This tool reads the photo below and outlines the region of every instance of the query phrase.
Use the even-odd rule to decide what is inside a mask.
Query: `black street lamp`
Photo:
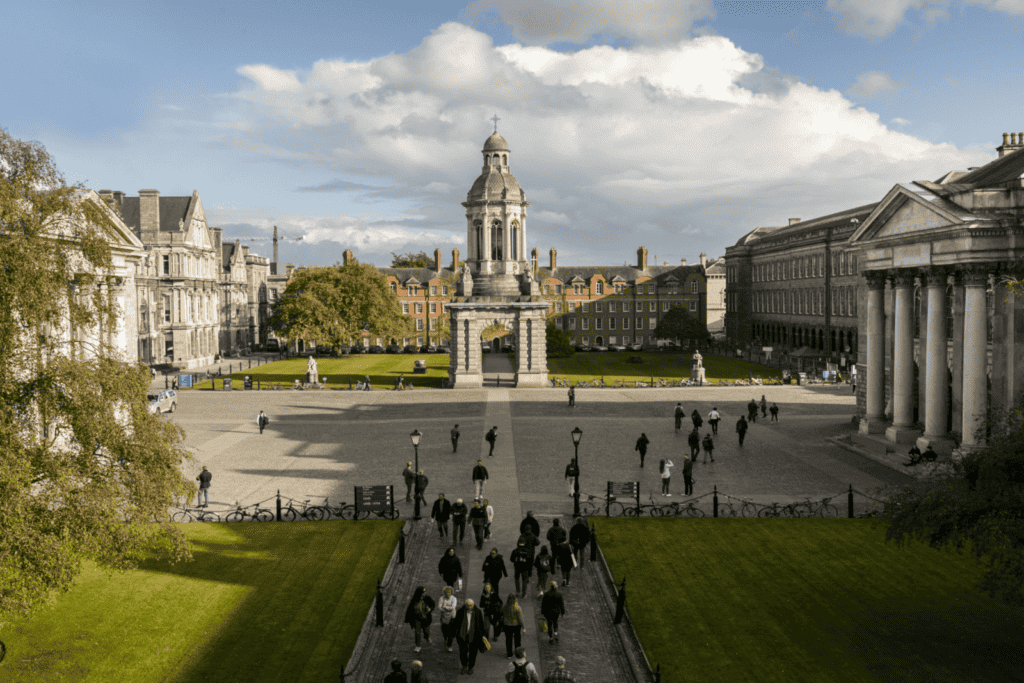
[[[418,448],[422,434],[418,429],[413,431],[410,435],[411,440],[414,447],[415,457],[415,479],[414,488],[418,485],[418,481],[420,474],[420,470],[418,464]],[[415,496],[414,503],[414,520],[421,520],[420,499],[420,492],[414,491]]]
[[[574,498],[574,517],[580,517],[580,495],[579,476],[580,470],[578,456],[578,448],[582,435],[582,430],[577,426],[571,433],[574,445],[575,453],[574,461],[575,465]]]

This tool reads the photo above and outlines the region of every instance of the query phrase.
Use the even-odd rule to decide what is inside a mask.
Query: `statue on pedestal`
[[[307,364],[307,383],[315,384],[318,383],[318,374],[317,363],[313,356],[310,354]]]
[[[459,284],[460,290],[458,295],[467,297],[472,296],[473,286],[473,280],[468,263],[464,262],[462,267],[461,276]]]
[[[706,381],[705,370],[702,364],[702,356],[698,350],[696,350],[692,358],[691,381],[696,381],[702,384]]]

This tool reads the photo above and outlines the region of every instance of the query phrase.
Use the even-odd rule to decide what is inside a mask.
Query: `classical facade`
[[[708,262],[704,270],[707,293],[706,299],[707,317],[706,323],[711,336],[717,339],[724,339],[726,335],[725,321],[726,305],[726,259],[722,257],[713,262]]]
[[[213,228],[214,243],[220,255],[218,266],[218,281],[221,305],[218,315],[220,326],[218,347],[222,355],[235,355],[248,352],[253,345],[264,345],[267,339],[266,319],[269,313],[268,281],[270,276],[270,259],[249,253],[249,245],[242,245],[238,239],[233,243],[222,243],[221,229]]]

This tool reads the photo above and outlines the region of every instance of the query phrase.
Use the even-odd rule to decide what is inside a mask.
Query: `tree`
[[[557,328],[553,323],[549,322],[546,327],[546,338],[547,356],[552,357],[568,357],[574,354],[575,350],[570,341],[569,335],[565,332]]]
[[[0,128],[0,320],[0,448],[0,622],[14,614],[28,614],[54,591],[68,591],[84,560],[89,559],[108,569],[130,570],[145,556],[165,556],[175,560],[191,558],[189,543],[167,518],[168,508],[194,491],[194,483],[185,479],[179,465],[191,457],[183,446],[183,431],[149,412],[146,395],[150,379],[148,369],[119,357],[98,330],[113,330],[121,313],[111,292],[115,284],[110,238],[118,219],[97,196],[80,185],[68,185],[49,153],[39,143],[18,141]]]
[[[433,269],[436,265],[433,256],[423,251],[416,253],[397,254],[392,252],[392,263],[391,267],[396,268],[416,267]]]
[[[402,315],[400,303],[396,295],[390,288],[385,276],[373,266],[351,260],[343,266],[304,269],[294,273],[268,322],[275,333],[289,340],[300,338],[330,343],[335,346],[350,345],[359,341],[364,334],[385,338],[402,338],[412,331],[412,319]]]
[[[709,336],[706,324],[691,316],[683,306],[675,306],[662,317],[654,331],[656,338],[671,340],[682,340],[687,339],[705,343]]]

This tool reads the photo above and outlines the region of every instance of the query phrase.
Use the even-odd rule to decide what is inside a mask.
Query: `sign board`
[[[393,508],[393,487],[390,485],[379,485],[375,486],[355,486],[355,505],[357,513],[361,510],[380,513],[385,512],[391,512]]]
[[[179,389],[180,388],[192,387],[192,374],[179,374],[177,380]]]
[[[245,376],[243,383],[244,390],[252,390],[252,380],[251,376]]]
[[[623,498],[636,498],[639,494],[639,482],[613,482],[609,481],[607,484],[608,488],[608,495],[610,499]]]
[[[222,386],[223,390],[232,390],[232,378],[228,377],[227,378],[223,378],[222,382]]]

